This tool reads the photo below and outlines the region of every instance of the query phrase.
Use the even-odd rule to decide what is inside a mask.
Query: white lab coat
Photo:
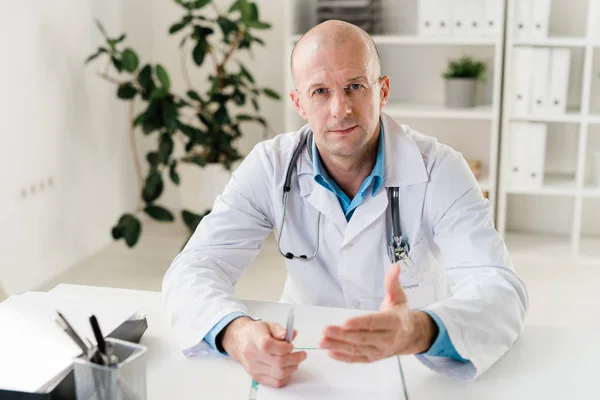
[[[503,240],[493,225],[490,202],[483,197],[478,184],[461,154],[429,137],[398,123],[388,115],[382,114],[385,138],[385,175],[383,185],[374,196],[368,194],[347,223],[336,195],[314,182],[312,161],[307,150],[300,156],[292,180],[281,247],[284,252],[312,255],[316,242],[316,218],[321,213],[321,237],[318,257],[310,262],[285,259],[288,275],[281,301],[314,305],[377,310],[384,296],[384,275],[391,265],[386,248],[391,229],[386,187],[398,186],[400,190],[400,216],[402,232],[410,244],[410,255],[419,273],[401,276],[411,307],[432,310],[442,320],[457,351],[469,363],[464,363],[439,357],[417,356],[428,367],[459,379],[472,380],[490,367],[506,352],[521,332],[528,306],[528,297],[524,283],[515,274]],[[166,308],[172,325],[184,352],[199,354],[210,350],[202,338],[216,323],[231,312],[246,311],[244,305],[232,295],[234,286],[260,251],[264,239],[273,231],[279,235],[283,205],[283,186],[290,159],[300,140],[300,133],[292,132],[258,144],[233,174],[222,195],[216,199],[212,212],[204,218],[182,252],[176,257],[164,278],[163,287]]]

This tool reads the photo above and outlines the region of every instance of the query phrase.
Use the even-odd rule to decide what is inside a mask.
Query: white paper
[[[513,113],[518,116],[522,116],[530,114],[531,110],[531,91],[532,69],[532,53],[533,49],[528,47],[515,47],[513,53],[512,68],[513,74],[511,95],[513,104]]]
[[[484,24],[483,29],[486,36],[496,37],[500,35],[502,31],[502,12],[503,0],[484,0]]]
[[[275,389],[260,384],[257,393],[257,400],[276,400],[283,399],[287,400],[316,399],[328,400],[339,399],[362,399],[367,400],[378,399],[383,400],[390,399],[405,399],[398,358],[393,357],[372,363],[345,363],[331,359],[324,350],[307,350],[308,356],[293,376],[289,385],[280,389]]]
[[[551,49],[547,48],[535,48],[531,50],[532,52],[532,69],[531,92],[531,104],[530,109],[532,114],[539,115],[546,115],[550,110],[549,104],[550,102],[550,79],[549,75],[550,71],[550,55]]]
[[[513,39],[525,40],[530,39],[531,33],[531,0],[515,0],[514,11],[515,15],[514,16],[512,29]]]
[[[552,113],[565,114],[567,107],[567,101],[570,65],[571,56],[570,55],[570,49],[562,48],[552,49],[550,71],[550,83],[549,108]]]
[[[538,40],[548,38],[549,23],[551,3],[551,0],[531,0],[532,4],[531,8],[530,25],[530,33],[531,39]]]
[[[543,188],[544,176],[546,149],[546,144],[547,128],[546,124],[540,123],[528,123],[527,147],[527,168],[525,176],[527,187],[536,188]]]
[[[0,304],[0,384],[0,388],[30,392],[37,391],[72,365],[72,360],[80,354],[80,350],[54,320],[57,310],[61,312],[77,333],[83,338],[87,337],[92,343],[96,343],[89,322],[89,316],[95,314],[105,337],[137,311],[133,308],[116,305],[108,301],[86,299],[75,296],[35,292],[28,292],[21,295],[12,296]]]

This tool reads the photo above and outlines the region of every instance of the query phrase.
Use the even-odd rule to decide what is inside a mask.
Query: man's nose
[[[333,94],[330,101],[330,111],[332,116],[336,118],[342,118],[346,116],[351,113],[351,102],[345,92],[341,89],[336,89]]]

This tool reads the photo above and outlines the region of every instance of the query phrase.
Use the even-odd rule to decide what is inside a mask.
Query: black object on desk
[[[75,382],[73,368],[65,377],[53,387],[47,389],[46,393],[33,393],[2,389],[0,387],[0,399],[5,400],[70,400],[75,399]],[[149,326],[145,317],[140,319],[128,320],[124,322],[108,335],[107,337],[118,339],[134,343],[138,343]]]

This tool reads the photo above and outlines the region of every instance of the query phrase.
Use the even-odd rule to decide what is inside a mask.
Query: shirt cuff
[[[432,318],[438,327],[439,332],[437,338],[427,352],[422,355],[452,358],[462,362],[467,362],[468,360],[463,359],[456,350],[449,337],[447,329],[441,319],[434,313],[428,310],[422,310]]]
[[[204,341],[208,343],[210,347],[214,350],[218,350],[216,343],[216,339],[219,333],[231,322],[235,319],[247,315],[241,312],[236,312],[228,314],[224,317],[208,332],[204,338]],[[223,351],[220,353],[227,355],[227,353]]]

